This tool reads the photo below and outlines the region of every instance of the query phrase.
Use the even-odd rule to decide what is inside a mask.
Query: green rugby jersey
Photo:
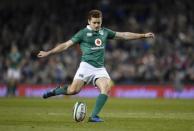
[[[93,31],[88,25],[87,27],[81,30],[72,37],[71,40],[74,42],[72,43],[76,43],[80,44],[80,47],[82,52],[82,56],[81,61],[87,62],[95,67],[100,68],[98,67],[103,67],[104,65],[105,51],[105,47],[108,39],[113,39],[115,36],[116,32],[115,32],[111,30],[106,28],[102,28],[98,31]]]

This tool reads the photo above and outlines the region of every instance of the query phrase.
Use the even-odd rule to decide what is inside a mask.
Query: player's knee
[[[111,89],[111,87],[109,83],[106,88],[107,93],[109,93]]]
[[[101,93],[108,94],[109,93],[111,89],[111,85],[110,82],[107,82],[102,86]]]

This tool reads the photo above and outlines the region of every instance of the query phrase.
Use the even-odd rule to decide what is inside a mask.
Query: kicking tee
[[[103,67],[104,65],[105,52],[105,48],[108,39],[113,39],[115,36],[116,32],[115,32],[111,30],[106,28],[102,28],[98,31],[96,31],[92,30],[88,25],[87,27],[81,30],[74,35],[71,39],[74,42],[72,43],[80,44],[80,46],[82,53],[81,61],[87,62],[88,63],[93,66],[97,68]]]

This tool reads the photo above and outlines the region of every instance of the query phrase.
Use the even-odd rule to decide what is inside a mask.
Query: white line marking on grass
[[[187,120],[194,120],[194,113],[185,113],[177,112],[179,113],[175,112],[166,113],[152,112],[125,112],[127,113],[122,112],[118,112],[116,113],[104,113],[106,117],[124,118],[144,118],[159,119],[157,118],[166,119],[172,119]]]
[[[64,113],[66,112],[62,113],[52,112],[50,112],[46,114],[53,116],[69,116],[69,113]],[[38,115],[42,115],[44,113],[35,113]]]
[[[61,113],[52,112],[48,113],[48,115],[59,116],[64,115],[68,115],[65,113]]]

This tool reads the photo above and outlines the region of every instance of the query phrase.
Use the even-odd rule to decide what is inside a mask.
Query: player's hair
[[[102,12],[99,10],[91,10],[90,12],[89,10],[88,16],[88,20],[91,20],[91,18],[102,18]]]

